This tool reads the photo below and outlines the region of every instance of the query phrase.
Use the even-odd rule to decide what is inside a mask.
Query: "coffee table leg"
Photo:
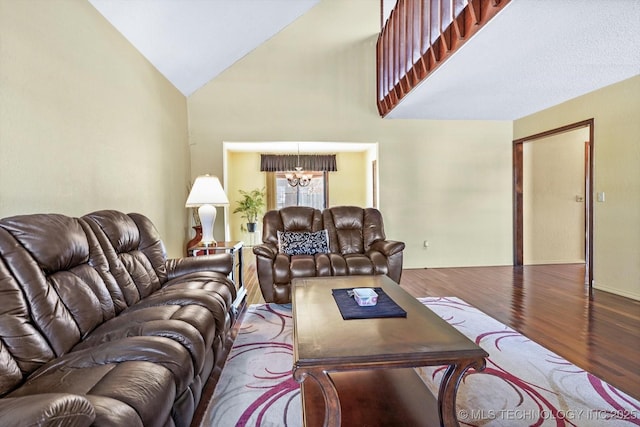
[[[294,368],[293,373],[293,377],[298,383],[302,383],[307,377],[311,377],[318,383],[325,401],[325,415],[323,427],[340,427],[341,423],[341,410],[339,398],[333,381],[330,377],[328,372],[321,369],[315,370],[303,370],[298,368]]]
[[[449,365],[440,383],[438,398],[438,408],[441,425],[447,427],[458,427],[459,425],[457,418],[456,407],[456,399],[458,386],[465,372],[472,367],[477,371],[481,371],[485,368],[486,362],[484,358],[480,359],[461,361],[457,364]]]

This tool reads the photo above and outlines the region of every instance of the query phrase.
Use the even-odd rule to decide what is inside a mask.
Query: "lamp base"
[[[212,205],[203,205],[198,208],[198,214],[200,218],[202,229],[202,238],[200,244],[208,246],[213,246],[217,243],[214,237],[213,233],[214,225],[216,217],[216,207]]]

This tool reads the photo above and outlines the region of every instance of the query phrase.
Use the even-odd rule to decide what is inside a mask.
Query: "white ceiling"
[[[498,120],[514,120],[606,86],[640,74],[640,0],[513,0],[477,34],[404,99],[386,118]],[[639,98],[640,94],[628,94]]]
[[[401,119],[439,119],[514,120],[640,73],[640,0],[511,0],[504,10],[401,102],[387,117]],[[317,4],[321,0],[89,0],[153,65],[187,97],[259,45]],[[380,8],[379,0],[370,0],[372,7]]]
[[[273,36],[316,4],[320,0],[88,0],[92,5],[119,31],[184,95],[188,96],[208,82],[259,45]]]

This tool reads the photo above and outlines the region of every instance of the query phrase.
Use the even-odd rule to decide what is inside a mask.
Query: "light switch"
[[[597,201],[600,202],[605,202],[605,193],[603,192],[598,192],[597,195]]]

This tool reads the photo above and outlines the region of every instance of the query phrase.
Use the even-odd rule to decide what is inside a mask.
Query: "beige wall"
[[[524,264],[552,264],[585,262],[585,142],[589,140],[588,127],[524,143],[523,150],[523,216]]]
[[[187,231],[187,211],[184,207],[188,183],[197,174],[209,172],[222,176],[222,140],[251,141],[378,141],[379,199],[388,237],[407,242],[406,268],[471,265],[511,264],[511,140],[592,117],[595,121],[595,192],[606,192],[606,202],[595,204],[595,287],[640,299],[640,138],[640,76],[513,122],[380,120],[375,109],[375,39],[379,26],[379,12],[366,0],[326,0],[186,100],[87,2],[65,0],[0,1],[0,217],[35,212],[58,212],[76,216],[104,207],[146,213],[158,227],[172,257],[182,253]],[[422,249],[423,240],[429,240],[430,249]]]
[[[243,233],[240,229],[242,223],[246,222],[239,213],[235,214],[231,214],[237,206],[237,201],[242,198],[238,190],[249,191],[256,189],[266,189],[266,174],[260,171],[260,154],[251,152],[237,152],[229,151],[227,154],[227,184],[226,189],[230,204],[228,211],[229,215],[226,233],[228,240],[242,240],[248,244],[254,244],[260,241],[258,234],[252,236],[248,233]]]
[[[640,76],[514,122],[382,120],[375,110],[375,40],[379,27],[379,10],[367,0],[323,0],[312,10],[186,100],[87,2],[70,0],[0,1],[0,217],[33,212],[58,212],[76,216],[104,207],[146,213],[158,227],[172,256],[181,255],[188,228],[184,202],[189,181],[200,173],[223,174],[222,141],[378,141],[379,199],[388,237],[406,241],[405,264],[407,268],[473,265],[511,264],[511,140],[592,117],[595,121],[595,191],[607,193],[605,203],[595,203],[595,287],[640,299],[640,121]],[[430,249],[423,249],[423,240],[429,240]]]
[[[577,98],[514,122],[514,138],[520,138],[594,117],[594,193],[605,192],[605,202],[594,202],[594,287],[636,299],[640,299],[640,122],[640,75]]]
[[[337,154],[336,159],[338,170],[329,174],[329,196],[328,207],[349,205],[358,206],[371,206],[367,203],[368,179],[367,173],[370,169],[367,166],[367,154],[364,152],[345,152]]]
[[[345,141],[378,143],[379,205],[385,220],[385,230],[388,237],[406,242],[405,268],[481,265],[510,265],[512,260],[511,156],[512,122],[388,120],[379,118],[375,106],[375,42],[379,27],[379,7],[371,7],[371,0],[323,0],[305,15],[249,54],[188,98],[192,174],[223,173],[223,141]],[[423,249],[423,240],[429,240],[430,248]]]
[[[240,227],[244,220],[240,213],[232,214],[240,197],[239,190],[248,191],[257,188],[267,188],[266,174],[260,171],[260,153],[254,152],[241,152],[227,151],[227,185],[226,190],[230,201],[228,227],[226,232],[220,236],[228,236],[228,240],[240,240],[253,244],[261,240],[260,234],[251,235],[241,231]],[[367,156],[365,152],[354,152],[336,153],[336,160],[338,167],[338,171],[329,173],[329,206],[347,205],[366,206],[367,182]]]
[[[157,225],[171,256],[182,255],[187,223],[185,203],[190,168],[188,145],[186,99],[163,77],[86,1],[66,0],[0,1],[0,217],[29,213],[56,212],[76,216],[100,209],[144,212]]]

